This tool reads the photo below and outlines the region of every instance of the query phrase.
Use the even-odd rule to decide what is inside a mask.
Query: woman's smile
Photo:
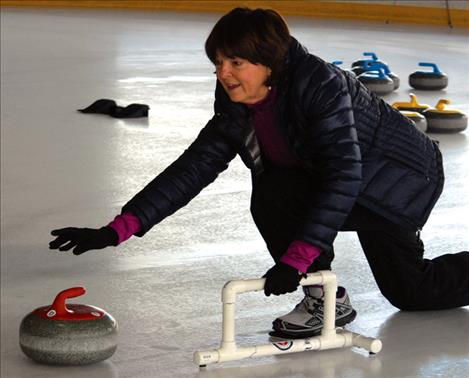
[[[230,91],[235,89],[241,86],[239,85],[241,84],[226,84],[227,89],[231,90]]]

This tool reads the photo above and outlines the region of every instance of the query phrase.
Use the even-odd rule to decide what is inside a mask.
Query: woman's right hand
[[[60,251],[68,251],[73,248],[73,254],[78,255],[90,250],[97,249],[102,249],[109,246],[116,246],[118,243],[118,234],[114,229],[108,226],[106,226],[99,229],[79,228],[70,227],[61,229],[53,230],[50,235],[56,236],[56,239],[50,242],[48,247],[51,249],[57,249]]]

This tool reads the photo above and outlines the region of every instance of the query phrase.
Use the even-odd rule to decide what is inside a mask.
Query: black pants
[[[375,279],[383,295],[396,307],[403,310],[432,310],[452,308],[469,305],[469,252],[462,252],[454,254],[447,254],[431,259],[423,258],[424,247],[417,231],[404,229],[380,216],[361,206],[356,204],[340,231],[356,231],[362,247]],[[302,170],[275,170],[264,173],[254,186],[251,202],[251,213],[273,259],[278,262],[293,240],[307,202],[316,188],[314,179]],[[330,268],[333,255],[329,256],[321,254],[309,268],[309,272]]]

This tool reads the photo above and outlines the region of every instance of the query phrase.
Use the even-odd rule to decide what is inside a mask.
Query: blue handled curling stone
[[[388,65],[383,63],[375,62],[369,62],[365,64],[363,68],[365,68],[366,72],[371,71],[378,71],[379,69],[383,69],[383,70],[386,75],[387,76],[393,80],[394,84],[394,90],[398,89],[400,85],[400,80],[398,76],[390,70]]]
[[[421,113],[425,110],[429,108],[430,108],[430,106],[426,104],[420,104],[417,99],[416,95],[412,93],[410,93],[410,101],[408,102],[393,102],[392,107],[401,111],[405,111]]]
[[[40,363],[52,365],[85,365],[105,360],[113,355],[117,347],[117,322],[111,315],[97,307],[79,304],[65,305],[65,299],[82,295],[87,291],[82,287],[75,287],[60,292],[56,297],[52,305],[40,307],[27,315],[22,321],[20,327],[20,347],[27,356]]]
[[[365,63],[369,62],[376,63],[381,63],[388,64],[378,59],[377,55],[373,52],[364,52],[363,55],[366,56],[370,57],[369,59],[365,59],[354,61],[351,66],[353,68],[358,67],[362,67]]]
[[[448,84],[448,78],[446,74],[440,71],[437,65],[433,63],[420,62],[418,66],[425,67],[430,67],[434,70],[429,72],[421,71],[417,71],[409,75],[409,85],[415,89],[424,90],[440,90],[446,88]]]
[[[429,132],[440,133],[455,133],[463,131],[467,128],[468,118],[464,113],[456,109],[448,109],[444,107],[451,102],[446,99],[441,99],[434,108],[430,108],[421,113],[427,118],[428,130]]]
[[[351,71],[357,76],[358,76],[363,73],[372,70],[368,68],[370,64],[388,64],[384,62],[383,62],[377,58],[376,54],[372,52],[367,52],[362,54],[364,55],[372,57],[369,59],[364,59],[353,62],[351,67]]]
[[[383,69],[381,68],[377,71],[369,71],[362,74],[358,76],[358,80],[366,86],[373,92],[379,95],[385,95],[392,92],[394,89],[394,81],[385,74]]]
[[[405,111],[404,110],[399,112],[409,119],[410,119],[415,127],[419,130],[423,132],[427,131],[427,121],[425,117],[421,114],[417,112]]]
[[[390,70],[388,65],[384,63],[379,62],[365,61],[362,66],[354,66],[351,70],[357,77],[363,73],[371,71],[376,71],[380,68],[384,69],[385,74],[393,80],[394,84],[394,90],[398,89],[400,85],[400,80],[398,76]]]

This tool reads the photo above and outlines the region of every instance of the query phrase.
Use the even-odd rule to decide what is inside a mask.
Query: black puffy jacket
[[[318,190],[311,199],[308,215],[298,230],[297,238],[329,251],[338,232],[356,202],[405,228],[419,229],[423,226],[442,191],[444,179],[441,154],[436,144],[411,124],[409,120],[372,93],[350,74],[314,56],[292,37],[285,74],[278,86],[278,97],[275,110],[276,125],[283,134],[288,145],[307,171],[318,180]],[[215,114],[184,153],[123,207],[123,212],[131,212],[139,218],[143,228],[136,236],[142,236],[154,225],[186,204],[228,167],[228,163],[238,154],[252,173],[253,182],[262,171],[262,160],[247,105],[232,102],[218,82],[215,94]]]

